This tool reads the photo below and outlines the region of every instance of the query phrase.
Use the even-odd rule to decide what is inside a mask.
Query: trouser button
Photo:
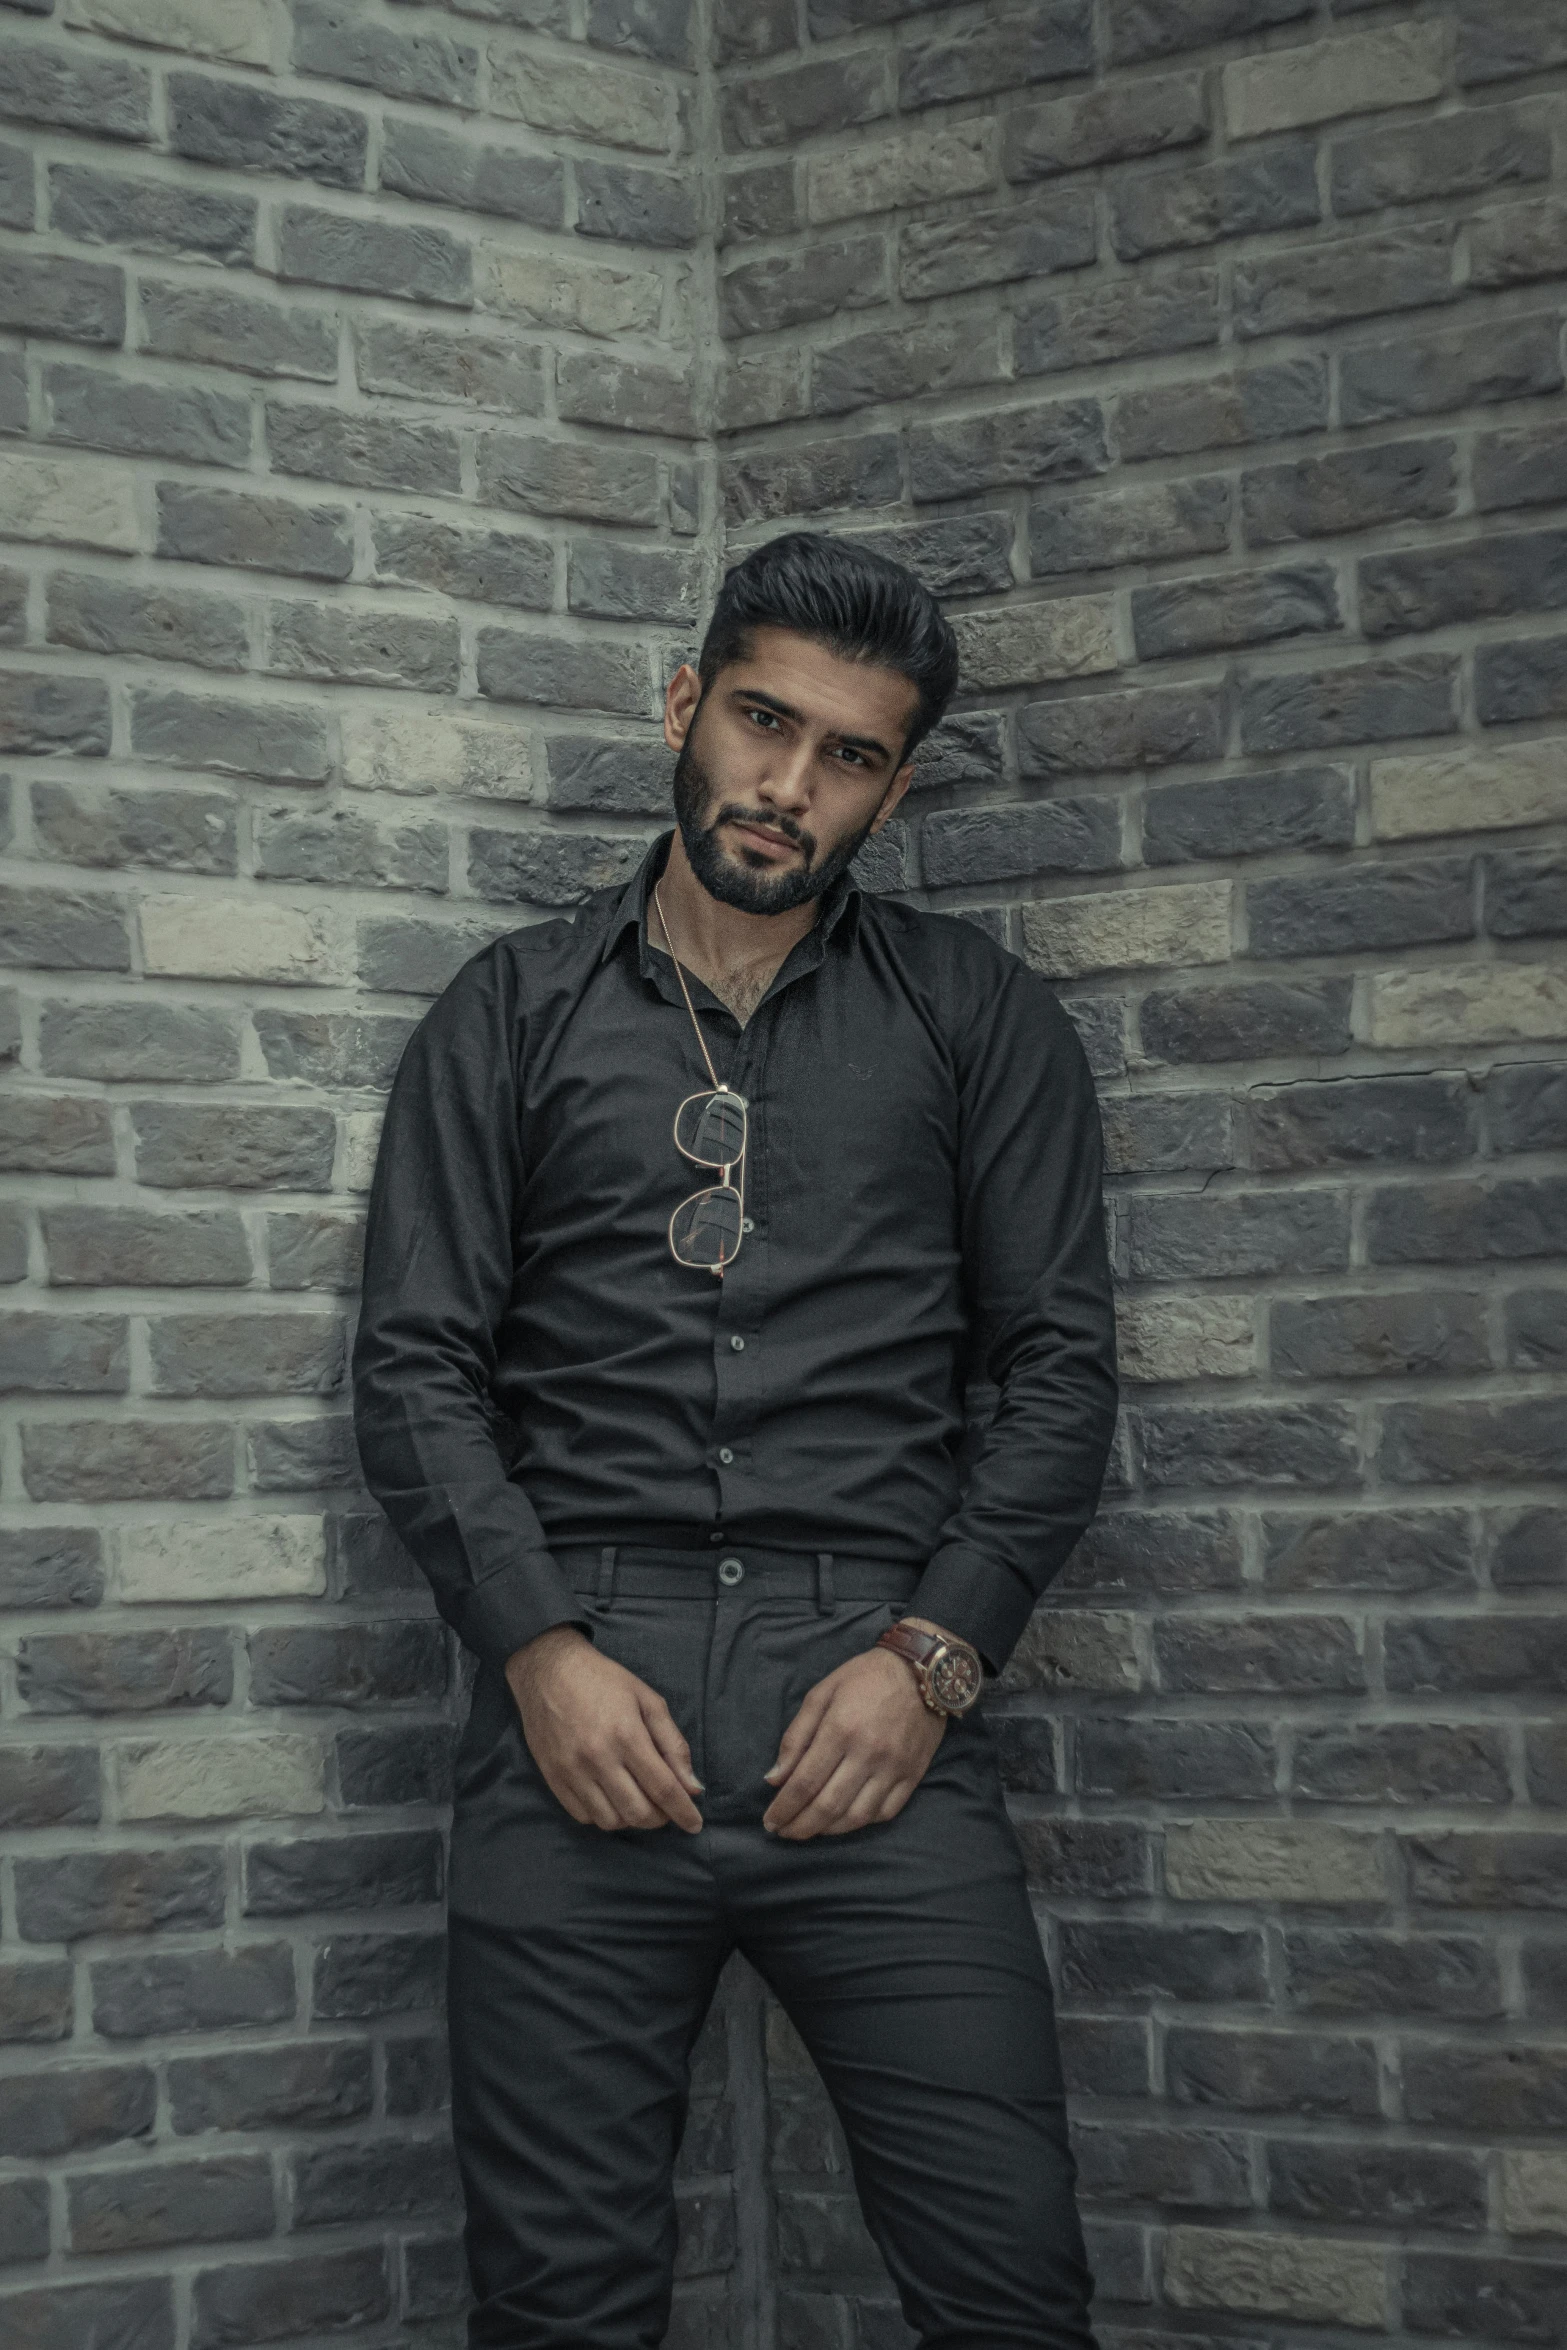
[[[737,1585],[743,1578],[745,1570],[742,1560],[734,1557],[726,1557],[720,1561],[718,1571],[720,1579],[726,1585]]]

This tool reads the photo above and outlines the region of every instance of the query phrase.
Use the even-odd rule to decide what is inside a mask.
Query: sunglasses
[[[744,1228],[743,1162],[748,1136],[746,1100],[721,1086],[688,1096],[680,1105],[674,1120],[674,1141],[684,1155],[698,1165],[719,1169],[722,1180],[691,1195],[676,1208],[669,1222],[669,1240],[672,1253],[680,1264],[709,1270],[720,1277],[739,1249]],[[742,1181],[731,1183],[731,1171],[739,1166]]]

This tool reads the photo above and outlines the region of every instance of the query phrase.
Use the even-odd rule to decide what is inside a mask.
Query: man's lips
[[[785,835],[736,820],[730,819],[732,826],[746,842],[776,857],[795,852],[797,844]]]

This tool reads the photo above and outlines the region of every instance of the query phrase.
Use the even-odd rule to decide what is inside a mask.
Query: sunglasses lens
[[[676,1210],[670,1228],[671,1245],[678,1260],[689,1265],[710,1266],[726,1264],[737,1252],[741,1233],[741,1200],[737,1190],[729,1186],[717,1186],[693,1195]]]
[[[723,1167],[735,1165],[744,1154],[747,1134],[745,1102],[735,1094],[713,1092],[691,1096],[681,1105],[676,1124],[676,1139],[682,1151],[699,1164]]]

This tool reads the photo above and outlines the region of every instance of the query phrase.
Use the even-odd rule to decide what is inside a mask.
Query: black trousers
[[[791,1844],[759,1825],[774,1790],[762,1781],[785,1725],[812,1683],[864,1648],[907,1603],[913,1569],[737,1549],[713,1556],[635,1550],[564,1563],[594,1601],[598,1645],[666,1697],[706,1787],[703,1830],[603,1830],[573,1821],[533,1763],[505,1680],[481,1671],[460,1749],[452,1847],[449,1994],[455,2140],[466,2203],[473,2350],[657,2350],[670,2318],[676,2235],[673,2169],[687,2110],[690,2056],[726,1959],[737,1946],[764,1977],[804,2039],[842,2122],[863,2215],[924,2350],[1095,2350],[1087,2309],[1092,2286],[1076,2207],[1052,1995],[987,1724],[951,1719],[926,1776],[895,1820]]]

